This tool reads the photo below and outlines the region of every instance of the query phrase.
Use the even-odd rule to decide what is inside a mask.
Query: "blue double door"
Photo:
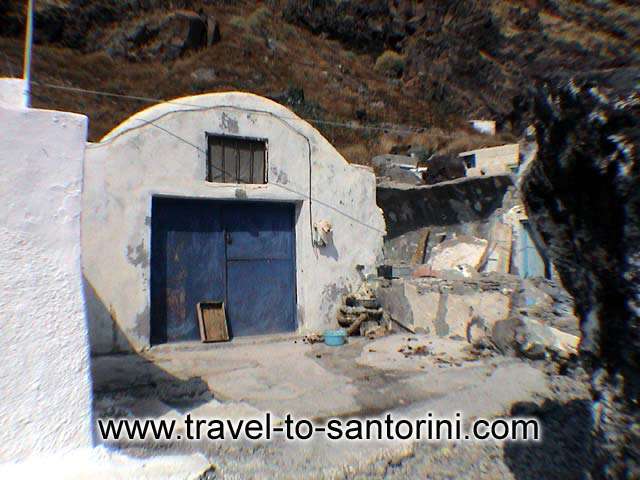
[[[203,301],[224,301],[230,336],[241,336],[294,331],[296,327],[295,311],[296,299],[295,274],[294,205],[275,203],[226,202],[154,197],[152,205],[151,257],[151,340],[153,344],[169,342],[196,340],[200,339],[196,308],[197,303]]]

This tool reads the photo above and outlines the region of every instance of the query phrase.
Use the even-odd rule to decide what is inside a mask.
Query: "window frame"
[[[477,160],[475,152],[474,154],[470,154],[462,156],[461,157],[463,160],[466,169],[470,169],[477,168]]]
[[[206,176],[205,180],[210,183],[218,183],[236,185],[264,185],[268,184],[268,158],[269,146],[267,138],[232,135],[209,132],[205,132],[205,136],[207,145],[205,162],[206,164]],[[264,145],[264,174],[262,183],[238,183],[239,170],[236,171],[235,180],[237,181],[229,182],[225,181],[219,182],[213,180],[212,164],[211,159],[211,150],[212,144],[211,139],[220,139],[224,142],[229,140],[234,141],[240,141],[260,143]],[[254,151],[252,148],[251,153],[251,170],[253,170],[254,157],[253,156]],[[223,181],[228,173],[223,170]],[[224,144],[223,147],[223,158],[222,163],[224,166]],[[239,169],[240,161],[237,167]]]

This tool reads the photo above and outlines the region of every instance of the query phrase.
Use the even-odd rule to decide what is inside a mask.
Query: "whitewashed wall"
[[[25,92],[26,84],[25,80],[16,78],[4,78],[0,78],[0,108],[24,108],[26,105],[26,99]]]
[[[370,272],[381,258],[385,226],[381,210],[376,205],[375,175],[371,169],[348,164],[332,146],[313,127],[279,104],[255,95],[233,92],[188,97],[152,107],[133,116],[97,143],[87,146],[83,201],[83,266],[89,305],[92,348],[95,353],[145,348],[149,345],[150,327],[149,304],[151,198],[155,195],[197,198],[264,201],[275,200],[296,203],[296,236],[297,318],[300,332],[319,330],[335,324],[335,316],[342,294],[359,285],[361,278],[355,266],[361,264]],[[206,132],[268,139],[268,185],[247,185],[206,183]],[[312,247],[309,212],[309,147],[312,161],[312,221],[329,220],[333,226],[332,243],[324,248]]]
[[[519,144],[509,144],[500,146],[484,148],[460,153],[461,158],[470,155],[475,155],[476,163],[475,168],[466,168],[466,176],[496,175],[512,173],[512,169],[518,166],[519,162]]]
[[[2,201],[0,228],[0,398],[0,462],[25,458],[31,454],[51,453],[91,445],[91,395],[88,339],[82,292],[80,252],[80,221],[82,166],[86,138],[87,118],[76,114],[30,109],[9,109],[0,107],[0,194]]]

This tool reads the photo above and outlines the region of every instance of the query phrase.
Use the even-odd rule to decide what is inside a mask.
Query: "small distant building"
[[[519,144],[506,144],[508,145],[478,149],[464,152],[459,154],[464,162],[467,177],[487,175],[495,175],[515,172],[519,164]]]
[[[481,133],[488,135],[492,135],[492,136],[496,134],[496,122],[492,120],[470,120],[469,123],[473,129]]]

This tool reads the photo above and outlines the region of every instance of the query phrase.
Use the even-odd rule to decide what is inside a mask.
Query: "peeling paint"
[[[145,269],[149,266],[149,256],[146,251],[143,243],[142,243],[133,248],[129,244],[127,247],[127,258],[132,265]]]
[[[221,121],[220,123],[220,127],[222,130],[237,134],[239,132],[239,128],[238,121],[226,113],[222,113]]]
[[[285,185],[289,183],[289,178],[287,174],[283,171],[277,168],[272,166],[270,170],[271,174],[272,172],[272,177],[275,177],[275,183],[282,185]]]

